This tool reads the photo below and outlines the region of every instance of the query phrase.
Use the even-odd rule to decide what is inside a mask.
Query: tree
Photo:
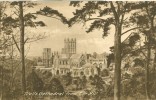
[[[10,7],[16,8],[12,10],[13,12],[13,18],[12,15],[8,16],[5,14],[0,13],[1,17],[2,15],[3,17],[0,18],[0,30],[5,31],[6,34],[11,35],[11,38],[8,39],[10,40],[14,40],[10,43],[6,43],[8,40],[6,39],[2,45],[9,46],[15,45],[20,53],[21,55],[22,61],[22,78],[23,88],[23,92],[24,92],[26,88],[25,77],[26,77],[25,68],[26,64],[25,63],[25,56],[27,55],[24,55],[25,49],[24,51],[24,46],[26,43],[33,42],[37,40],[42,39],[43,37],[39,35],[40,36],[30,38],[26,38],[25,35],[25,27],[30,27],[45,26],[45,24],[41,21],[37,21],[34,19],[38,18],[34,15],[37,13],[32,14],[32,13],[23,14],[24,12],[23,8],[24,9],[26,7],[30,8],[35,6],[37,4],[33,2],[29,2],[23,1],[19,2],[15,1],[16,2],[11,2],[4,6],[5,7],[0,6],[1,10],[6,7],[10,5],[12,6]],[[56,17],[60,18],[59,17],[65,18],[63,15],[56,10],[52,10],[55,12],[51,12],[52,16],[59,15]],[[18,27],[20,30],[21,36],[20,40],[21,38],[20,42],[15,38],[19,35],[13,33],[17,29],[18,31]],[[18,45],[19,43],[21,44],[20,46]],[[15,79],[15,78],[16,77],[12,78]],[[5,16],[3,16],[4,14]],[[12,68],[13,70],[13,67]],[[12,72],[13,74],[13,71]]]
[[[64,80],[65,78],[65,85],[68,86],[72,83],[72,79],[71,72],[69,72],[65,75]]]
[[[44,24],[41,25],[41,22],[44,23],[41,21],[40,23],[36,22],[36,23],[34,22],[33,24],[32,19],[33,19],[37,18],[31,14],[27,14],[25,15],[23,14],[24,10],[23,12],[23,7],[30,7],[29,3],[30,4],[31,4],[30,2],[26,3],[28,2],[19,1],[21,2],[11,2],[10,5],[16,8],[17,6],[18,8],[18,10],[16,9],[18,11],[13,12],[17,15],[17,19],[16,17],[14,18],[13,18],[9,16],[8,15],[6,19],[5,17],[5,20],[3,24],[4,27],[9,26],[10,31],[11,29],[10,34],[13,33],[13,30],[19,28],[20,32],[20,46],[19,48],[18,43],[15,39],[14,35],[12,35],[12,39],[13,39],[16,45],[16,46],[20,53],[21,62],[22,72],[22,91],[23,95],[25,91],[26,93],[26,81],[25,76],[26,78],[25,73],[25,56],[24,51],[25,53],[24,45],[28,39],[25,40],[24,36],[25,34],[25,26],[35,27],[33,26],[37,25],[43,26],[42,25]],[[34,6],[34,3],[32,3],[31,7],[32,6]]]
[[[114,53],[112,53],[108,55],[107,58],[107,69],[113,61],[114,59]]]
[[[27,91],[31,92],[31,93],[35,92],[38,93],[42,91],[43,91],[44,84],[42,80],[36,73],[34,69],[32,69],[32,71],[27,77],[27,81],[26,79],[27,84],[27,88],[26,86]],[[32,100],[36,99],[35,98],[33,94],[32,96]]]
[[[50,81],[49,90],[51,93],[55,93],[64,94],[64,88],[60,81],[56,78],[54,78]],[[60,96],[59,95],[56,95],[56,96]],[[64,95],[60,95],[61,96],[62,96]]]
[[[53,18],[59,20],[64,24],[68,24],[69,26],[69,23],[65,16],[63,16],[63,14],[56,10],[47,6],[45,7],[42,9],[41,8],[39,12],[38,10],[35,14],[36,14],[48,17]]]
[[[25,61],[24,46],[24,23],[23,8],[23,2],[19,2],[19,10],[20,14],[19,15],[20,29],[20,56],[21,60],[22,72],[22,85],[23,95],[25,91],[26,93],[26,86],[25,71]]]
[[[27,41],[28,43],[29,38],[23,39],[25,38],[24,33],[25,35],[25,27],[32,27],[41,26],[45,26],[45,25],[42,21],[38,21],[34,22],[34,21],[37,17],[33,14],[40,14],[40,15],[42,14],[43,16],[42,12],[46,12],[48,10],[46,9],[48,7],[44,7],[46,8],[42,10],[36,13],[29,13],[24,15],[23,12],[24,12],[23,8],[26,7],[30,8],[31,7],[35,6],[36,4],[37,3],[29,2],[19,1],[21,2],[12,2],[11,5],[15,7],[15,6],[19,8],[18,10],[20,11],[18,12],[19,11],[15,12],[15,13],[19,19],[17,18],[10,18],[12,22],[12,23],[15,23],[15,25],[13,24],[12,27],[13,28],[21,27],[20,28],[20,49],[19,47],[17,43],[18,43],[13,37],[13,39],[20,53],[22,62],[22,80],[23,92],[27,91],[26,90],[25,77],[25,64],[24,60],[25,61],[24,49],[24,45]],[[58,19],[60,16],[63,20],[63,17],[65,20],[65,17],[60,13],[56,10],[50,10],[51,12],[49,13],[53,15],[50,16],[54,16],[57,15]],[[19,25],[18,26],[18,21],[21,24]]]
[[[108,69],[103,69],[101,73],[101,76],[104,77],[109,76],[109,73]]]
[[[137,14],[137,12],[133,14],[135,15],[131,18],[131,22],[132,21],[139,26],[144,27],[144,28],[140,30],[143,34],[144,32],[145,39],[146,37],[144,48],[145,46],[146,52],[147,50],[147,55],[145,55],[146,57],[146,85],[145,83],[146,89],[146,94],[147,100],[151,99],[150,98],[150,94],[149,90],[151,85],[150,84],[149,76],[150,72],[151,54],[152,47],[155,48],[155,31],[154,26],[155,28],[154,21],[156,14],[155,12],[156,10],[155,2],[153,1],[149,2],[145,1],[147,2],[138,2],[135,7],[140,10],[137,11],[139,12],[141,11],[142,13]],[[155,59],[154,57],[153,64],[153,69],[156,69],[154,68],[155,64]]]
[[[6,52],[9,50],[7,49],[11,46],[8,46],[8,43],[10,43],[10,39],[11,40],[8,33],[9,29],[6,29],[10,26],[7,26],[7,28],[4,28],[3,25],[4,21],[7,16],[6,12],[7,6],[8,3],[6,2],[0,2],[0,48],[1,52],[0,57],[1,55],[0,60],[1,58],[0,68],[1,80],[0,80],[2,84],[0,85],[1,87],[0,99],[3,99],[7,97],[8,96],[7,93],[9,90],[11,86],[8,84],[6,83],[10,83],[10,80],[12,76],[10,75],[11,73],[10,68],[9,70],[8,66],[6,66],[6,60],[5,62],[6,58]],[[4,85],[6,85],[5,89],[4,86]],[[10,94],[9,92],[8,94]]]
[[[84,89],[86,87],[87,81],[86,77],[87,76],[83,75],[81,81],[82,79],[82,89]]]
[[[102,29],[103,31],[103,37],[107,36],[109,32],[111,25],[114,25],[115,29],[115,34],[114,47],[115,71],[114,77],[115,81],[114,88],[114,100],[120,100],[120,90],[121,72],[121,36],[133,30],[138,29],[138,27],[130,27],[130,22],[129,24],[125,17],[127,15],[125,14],[131,13],[129,12],[133,10],[131,8],[134,3],[130,2],[123,2],[115,1],[117,2],[107,1],[96,1],[98,2],[92,1],[90,1],[86,3],[85,2],[81,9],[76,9],[76,12],[72,13],[74,14],[74,17],[70,19],[70,25],[72,25],[76,23],[77,22],[81,22],[86,23],[89,21],[93,21],[88,30],[87,31],[87,32],[91,32],[95,29]],[[70,5],[73,5],[75,8],[76,6],[80,7],[80,2],[82,5],[81,1],[76,1],[78,2],[71,2]],[[124,27],[125,28],[129,28],[127,31],[123,32]]]
[[[2,64],[0,66],[1,80],[0,78],[1,85],[0,86],[1,95],[1,99],[4,99],[8,97],[6,96],[12,96],[8,94],[11,94],[6,92],[9,92],[10,86],[10,85],[6,83],[8,83],[10,78],[11,78],[10,73],[11,73],[9,69],[5,68],[6,66],[4,64],[4,60],[2,60],[3,58],[1,59],[2,61],[1,62]],[[5,85],[5,89],[4,87]]]
[[[76,86],[75,90],[78,90],[79,84],[79,79],[80,81],[79,76],[77,79],[73,80],[73,84],[77,85]]]
[[[100,99],[104,98],[105,94],[105,90],[104,85],[105,83],[100,76],[96,75],[91,79],[91,85],[95,86],[95,89],[94,87],[93,91],[95,94],[95,96],[97,100],[102,100]]]
[[[132,69],[131,69],[133,73],[132,76],[126,75],[125,73],[124,78],[122,81],[122,94],[125,98],[125,100],[128,96],[138,99],[136,98],[141,99],[139,98],[142,94],[143,97],[145,95],[145,91],[143,90],[145,90],[145,86],[143,82],[145,81],[145,72],[144,67],[143,69],[140,65],[139,67],[132,67]]]
[[[42,80],[36,73],[34,69],[32,69],[32,71],[27,77],[27,90],[31,92],[41,92],[43,90],[43,86],[44,84]]]
[[[31,19],[30,16],[33,17],[35,17],[30,14],[24,15],[23,14],[24,10],[23,12],[23,3],[25,2],[21,1],[18,1],[20,2],[13,2],[16,3],[19,5],[19,20],[20,26],[19,24],[20,28],[19,26],[20,30],[20,56],[21,60],[22,72],[22,89],[23,95],[25,91],[26,93],[26,86],[25,71],[25,52],[24,54],[25,50],[24,47],[25,41],[24,37],[26,36],[24,36],[25,32],[25,26],[27,25],[31,26],[31,24],[26,20],[25,22],[25,18]]]
[[[95,53],[94,51],[93,56],[96,60],[97,55],[96,51]]]

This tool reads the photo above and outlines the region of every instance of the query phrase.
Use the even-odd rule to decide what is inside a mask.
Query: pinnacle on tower
[[[68,37],[67,39],[68,43],[70,41]]]
[[[75,40],[72,38],[71,41],[72,42]]]

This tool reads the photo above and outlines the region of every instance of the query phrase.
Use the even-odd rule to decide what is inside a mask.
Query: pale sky
[[[30,49],[26,51],[28,56],[41,56],[42,54],[43,48],[51,48],[53,52],[54,51],[61,51],[61,50],[64,46],[64,39],[69,37],[70,38],[76,38],[77,40],[77,53],[86,53],[84,52],[91,53],[96,52],[98,53],[109,52],[109,47],[113,45],[113,41],[114,35],[113,36],[114,31],[112,31],[112,34],[111,34],[107,37],[103,39],[102,36],[102,31],[100,31],[96,30],[90,33],[86,33],[85,31],[86,31],[88,26],[84,26],[81,24],[76,24],[72,27],[69,28],[69,27],[58,20],[55,19],[42,16],[38,16],[38,20],[40,20],[44,21],[47,26],[43,28],[37,27],[39,28],[37,28],[26,30],[28,33],[35,34],[40,34],[47,33],[45,34],[49,37],[46,38],[30,44],[27,44],[26,47],[27,49],[27,46],[30,46]],[[70,6],[69,7],[69,2],[61,1],[55,1],[51,2],[39,2],[39,5],[34,8],[32,11],[28,10],[28,12],[32,12],[35,11],[34,9],[38,9],[48,6],[61,12],[65,16],[68,18],[70,18],[73,16],[72,12],[73,12],[75,8]]]

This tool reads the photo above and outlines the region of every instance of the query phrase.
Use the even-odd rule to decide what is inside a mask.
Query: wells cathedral
[[[64,46],[60,54],[58,51],[53,52],[52,53],[51,48],[44,48],[43,50],[42,59],[38,59],[37,66],[34,67],[37,69],[45,71],[44,70],[50,71],[53,75],[64,75],[70,72],[73,77],[77,77],[81,75],[82,73],[87,77],[98,74],[100,71],[107,67],[107,54],[105,53],[101,54],[97,54],[95,51],[93,54],[88,54],[86,53],[82,54],[78,54],[77,51],[77,42],[76,38],[70,38],[72,39],[66,38],[68,39],[64,39]]]

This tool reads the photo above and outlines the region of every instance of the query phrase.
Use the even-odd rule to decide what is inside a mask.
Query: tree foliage
[[[84,4],[80,7],[79,8],[81,9],[75,9],[77,10],[73,13],[74,15],[74,17],[70,19],[70,25],[72,25],[78,22],[86,23],[90,21],[91,23],[91,24],[88,29],[87,32],[91,32],[95,29],[102,29],[103,31],[102,35],[103,37],[107,36],[110,32],[110,28],[111,30],[113,25],[115,28],[115,32],[114,49],[114,53],[115,69],[115,73],[114,99],[119,100],[120,100],[120,89],[121,71],[121,61],[124,56],[126,56],[129,51],[132,50],[138,39],[139,41],[140,37],[138,34],[129,35],[128,37],[127,37],[129,41],[127,42],[121,43],[121,36],[131,31],[132,31],[136,32],[134,30],[145,27],[145,26],[138,26],[133,24],[133,21],[128,20],[131,19],[131,16],[126,18],[125,19],[126,15],[127,15],[133,11],[135,12],[136,9],[140,9],[139,7],[145,6],[140,4],[138,6],[137,3],[124,1],[113,1],[115,2],[109,1],[90,1],[82,3],[80,2],[74,2],[74,1],[69,5],[78,6],[80,5],[78,3]],[[128,28],[128,30],[124,32],[122,31],[126,29]],[[140,23],[142,22],[138,20],[139,24]],[[143,22],[142,25],[144,25]],[[144,17],[139,17],[142,18]]]
[[[44,84],[40,77],[38,76],[34,70],[32,70],[32,71],[27,77],[27,90],[31,92],[39,92],[43,91],[43,88]]]
[[[62,13],[61,13],[57,10],[51,8],[47,6],[42,9],[40,9],[40,11],[35,12],[39,15],[41,15],[49,17],[60,20],[62,22],[65,24],[68,24],[68,19],[67,21],[66,17],[64,17]]]
[[[60,81],[56,78],[53,78],[50,82],[49,88],[50,92],[55,93],[63,93],[64,92],[64,88]]]
[[[94,94],[95,92],[95,97],[100,100],[101,99],[105,97],[105,89],[104,85],[105,83],[100,76],[96,75],[92,78],[91,79],[91,85],[95,86],[95,88],[93,90]]]

